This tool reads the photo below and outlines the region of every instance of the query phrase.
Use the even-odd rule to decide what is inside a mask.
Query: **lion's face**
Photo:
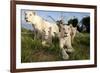
[[[61,28],[63,30],[64,36],[65,37],[66,37],[70,36],[71,32],[71,30],[70,26],[66,25],[62,25],[64,26]]]
[[[48,28],[47,28],[43,31],[44,33],[44,38],[47,39],[48,39],[49,36],[51,36],[51,27]]]
[[[28,22],[32,22],[33,19],[35,15],[35,12],[31,11],[26,11],[25,14],[25,21]]]

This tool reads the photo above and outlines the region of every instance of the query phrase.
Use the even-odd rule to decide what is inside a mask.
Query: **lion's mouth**
[[[45,40],[49,39],[48,38],[48,35],[45,35]]]
[[[64,37],[68,37],[68,35],[64,35]]]
[[[27,18],[26,21],[27,22],[28,22]]]

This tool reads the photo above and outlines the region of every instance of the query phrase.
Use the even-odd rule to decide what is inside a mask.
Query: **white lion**
[[[61,47],[63,59],[69,59],[69,54],[68,56],[67,52],[71,52],[69,53],[74,52],[74,50],[72,46],[71,39],[71,33],[72,31],[70,26],[66,25],[62,25],[61,28],[59,40],[60,41],[59,45],[60,43],[60,49]]]
[[[47,36],[49,35],[47,31],[48,31],[48,27],[49,28],[53,29],[51,31],[51,35],[54,36],[59,33],[59,29],[57,25],[55,23],[51,23],[43,19],[43,18],[36,14],[36,12],[32,11],[26,11],[25,14],[25,20],[33,25],[34,25],[35,29],[36,29],[41,32],[44,30],[45,31]]]
[[[71,23],[70,25],[71,31],[71,41],[73,42],[77,32],[77,27],[73,27]]]

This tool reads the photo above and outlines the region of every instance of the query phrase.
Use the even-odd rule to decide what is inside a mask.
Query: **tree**
[[[73,20],[71,18],[69,21],[68,19],[68,23],[69,25],[73,23]]]
[[[73,27],[77,27],[78,21],[78,19],[76,18],[72,19],[71,18],[68,22],[69,26],[71,23]]]
[[[78,19],[76,18],[74,18],[73,21],[72,25],[74,26],[72,27],[76,27],[78,23]]]
[[[86,31],[89,32],[90,32],[90,16],[86,16],[88,17],[84,17],[82,20],[82,24],[86,26]]]

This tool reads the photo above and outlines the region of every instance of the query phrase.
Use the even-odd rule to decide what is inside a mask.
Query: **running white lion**
[[[72,46],[71,37],[71,33],[72,31],[70,26],[66,25],[62,25],[61,28],[60,34],[58,35],[60,35],[59,39],[60,43],[58,44],[60,44],[60,48],[62,51],[63,60],[64,59],[69,59],[69,56],[67,52],[71,52],[70,53],[74,52],[74,50]]]

